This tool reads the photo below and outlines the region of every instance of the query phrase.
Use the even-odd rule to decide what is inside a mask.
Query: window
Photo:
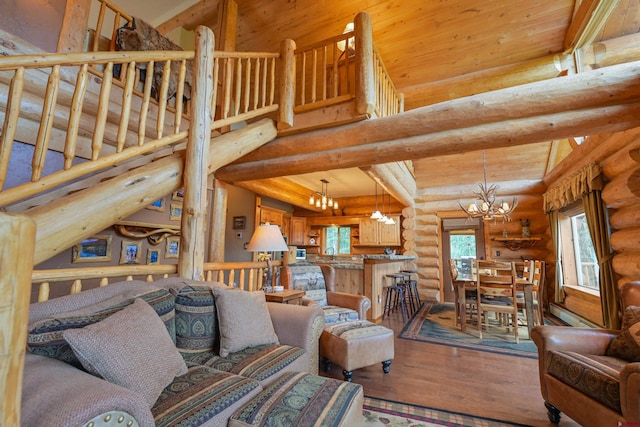
[[[584,213],[571,217],[572,232],[574,247],[574,253],[577,267],[576,272],[578,285],[594,289],[599,289],[599,268],[591,238],[589,232],[586,217]]]
[[[562,247],[562,252],[561,256],[563,273],[563,285],[570,285],[577,286],[599,291],[599,269],[592,241],[589,232],[586,218],[581,202],[578,206],[574,206],[564,211],[559,217],[560,223],[560,231]]]
[[[327,227],[325,230],[325,254],[337,255],[340,254],[350,254],[351,228],[349,227]]]

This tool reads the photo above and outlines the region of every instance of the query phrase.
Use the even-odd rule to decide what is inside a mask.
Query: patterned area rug
[[[490,427],[513,426],[524,426],[521,424],[514,424],[498,420],[478,417],[420,406],[369,397],[364,397],[364,427],[423,427],[440,426],[465,427]]]
[[[455,310],[453,305],[443,304],[425,303],[403,329],[399,335],[400,338],[477,350],[537,359],[537,347],[529,338],[526,326],[519,327],[519,344],[516,344],[512,333],[507,334],[505,327],[490,328],[488,332],[483,330],[483,339],[479,338],[477,324],[467,324],[466,333],[462,333],[459,328],[455,326]]]

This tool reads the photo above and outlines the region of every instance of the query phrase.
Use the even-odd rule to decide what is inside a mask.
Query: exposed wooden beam
[[[232,182],[384,163],[496,147],[514,146],[556,139],[629,129],[638,125],[640,118],[632,116],[639,109],[640,85],[637,76],[640,71],[640,62],[633,62],[554,79],[472,96],[414,110],[393,116],[351,124],[339,128],[318,130],[302,135],[293,135],[275,140],[219,171],[217,177]]]
[[[187,30],[194,30],[199,25],[205,25],[213,28],[217,20],[217,15],[219,0],[201,0],[200,2],[193,5],[174,17],[169,19],[155,28],[164,35],[181,26]]]
[[[566,53],[571,53],[576,50],[590,45],[596,37],[617,5],[619,0],[582,0],[565,35],[564,47]]]
[[[255,181],[246,181],[237,183],[238,186],[254,192],[258,194],[279,200],[304,209],[316,212],[322,212],[322,209],[309,205],[309,197],[313,192],[313,190],[298,184],[286,178],[272,178],[268,179]]]
[[[415,179],[407,173],[406,175],[400,168],[401,164],[404,168],[404,163],[395,162],[384,164],[367,166],[360,168],[374,180],[378,182],[385,190],[388,193],[405,206],[412,206],[416,188]]]

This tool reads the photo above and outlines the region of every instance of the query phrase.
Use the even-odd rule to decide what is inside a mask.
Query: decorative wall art
[[[141,254],[141,242],[137,242],[133,241],[123,240],[122,243],[119,264],[140,264]]]
[[[182,204],[179,204],[171,203],[170,214],[170,220],[181,220],[182,212]]]
[[[83,240],[72,248],[72,263],[95,262],[100,262],[111,261],[111,249],[112,235],[97,235]]]
[[[162,212],[166,211],[165,210],[165,202],[164,198],[162,198],[157,200],[150,205],[146,207],[146,209],[151,210]]]
[[[147,263],[148,265],[152,265],[159,264],[160,252],[160,250],[156,249],[148,249],[147,252]]]
[[[172,200],[174,201],[178,201],[182,202],[184,199],[184,189],[180,189],[178,190],[172,194]]]
[[[170,236],[172,237],[167,237],[166,241],[165,254],[165,258],[178,258],[180,249],[180,237],[176,236]]]
[[[246,227],[246,216],[234,216],[233,219],[233,229],[236,230],[244,230]]]

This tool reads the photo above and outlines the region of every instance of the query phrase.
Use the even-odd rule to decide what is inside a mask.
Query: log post
[[[0,341],[0,395],[3,396],[0,408],[0,425],[7,426],[19,426],[22,391],[22,383],[26,343],[28,316],[31,287],[31,279],[35,241],[36,225],[29,217],[0,214],[0,236],[4,237],[0,245],[0,293],[3,297],[0,303],[0,320],[3,332]]]
[[[296,83],[295,74],[295,53],[296,45],[293,40],[287,39],[281,43],[280,58],[280,73],[279,92],[280,94],[277,129],[287,129],[293,127],[294,121],[295,87]]]
[[[84,49],[84,42],[89,21],[89,16],[91,8],[91,0],[67,0],[64,16],[57,46],[57,52],[61,53],[74,52],[82,52]],[[96,34],[95,37],[99,38],[101,34]]]
[[[186,150],[184,173],[184,186],[185,190],[181,222],[181,241],[178,265],[178,275],[183,278],[198,280],[204,279],[205,230],[207,210],[207,184],[208,148],[211,137],[211,124],[213,120],[211,109],[213,69],[214,37],[213,32],[205,26],[198,26],[196,30],[196,51],[193,69],[193,81],[192,116],[190,122],[189,137]]]
[[[209,235],[209,262],[224,262],[225,258],[225,234],[228,199],[228,188],[224,182],[214,179],[213,196]]]
[[[356,109],[359,114],[363,114],[372,115],[375,110],[375,91],[374,76],[373,53],[373,43],[371,17],[367,12],[361,12],[356,15],[354,22],[355,49],[356,83]]]

